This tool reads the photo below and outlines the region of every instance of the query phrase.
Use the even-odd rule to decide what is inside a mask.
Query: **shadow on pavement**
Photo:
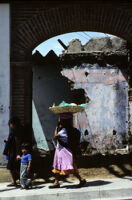
[[[28,190],[31,190],[34,189],[32,190],[37,189],[41,189],[45,187],[46,186],[34,186]]]
[[[109,181],[97,180],[95,181],[87,182],[87,187],[90,186],[99,186],[106,185],[111,183],[113,183]],[[86,186],[85,185],[85,187],[86,187]]]
[[[0,192],[2,192],[14,190],[18,189],[20,188],[12,187],[14,188],[10,188],[0,189]]]
[[[97,186],[106,185],[111,183],[113,182],[108,181],[99,180],[95,181],[87,182],[83,187]],[[61,188],[72,189],[79,189],[78,186],[78,184],[74,185],[76,184],[72,185],[66,185],[61,187]]]
[[[34,186],[41,185],[47,183],[44,181],[42,182],[38,181],[34,181],[36,182],[32,182],[33,187]]]

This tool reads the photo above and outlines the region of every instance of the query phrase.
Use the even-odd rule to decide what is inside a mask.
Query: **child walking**
[[[22,144],[22,157],[20,158],[21,160],[20,175],[20,181],[21,189],[28,189],[29,187],[30,185],[31,187],[31,178],[29,178],[29,174],[31,167],[32,156],[31,155],[29,152],[30,146],[29,148],[29,144],[25,143],[26,144]]]

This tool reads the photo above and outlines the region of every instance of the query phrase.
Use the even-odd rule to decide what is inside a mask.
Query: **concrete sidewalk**
[[[0,200],[24,200],[28,198],[28,200],[56,200],[54,199],[61,200],[92,200],[90,199],[97,200],[107,200],[112,199],[110,200],[123,199],[132,199],[132,178],[130,177],[126,177],[124,178],[107,179],[95,180],[87,180],[87,185],[86,183],[85,187],[80,188],[76,188],[77,182],[66,182],[61,184],[61,188],[54,189],[50,189],[47,187],[51,184],[47,183],[46,184],[42,183],[39,183],[34,185],[32,189],[26,190],[21,190],[20,188],[10,187],[5,186],[8,184],[4,183],[0,183]]]

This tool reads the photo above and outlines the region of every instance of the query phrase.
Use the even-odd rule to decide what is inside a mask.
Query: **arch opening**
[[[41,83],[42,88],[41,89],[45,87],[45,91],[47,91],[45,81],[49,81],[48,85],[52,84],[50,90],[48,90],[48,94],[51,101],[47,107],[51,106],[53,102],[59,105],[60,101],[56,100],[60,94],[62,100],[72,100],[76,103],[86,103],[95,109],[96,114],[93,114],[91,109],[90,117],[86,111],[85,114],[79,114],[75,116],[75,126],[81,130],[82,134],[82,140],[89,142],[90,140],[95,142],[92,144],[93,148],[100,152],[108,151],[112,148],[117,148],[123,144],[116,141],[121,141],[126,139],[128,130],[128,123],[126,123],[128,116],[128,112],[126,108],[128,103],[128,96],[127,92],[128,88],[128,80],[127,73],[121,69],[124,65],[125,67],[125,63],[117,62],[116,66],[115,60],[108,64],[108,61],[104,56],[105,62],[101,62],[103,59],[100,54],[96,60],[97,54],[96,57],[93,51],[90,55],[94,56],[94,61],[93,63],[86,61],[86,55],[83,55],[83,59],[81,58],[81,62],[76,58],[81,56],[79,50],[77,51],[69,45],[68,49],[65,49],[62,54],[61,59],[66,61],[60,63],[56,61],[56,68],[54,62],[50,65],[52,65],[51,69],[41,64],[41,71],[39,66],[38,68],[41,72],[38,77],[39,82],[43,73],[45,78],[43,76],[43,84]],[[118,115],[122,108],[124,115],[118,118],[118,123],[116,124],[122,123],[121,129],[113,124],[111,116]],[[63,78],[67,78],[66,83],[67,85],[68,81],[73,89],[69,94],[71,95],[66,97],[66,93],[64,91],[65,86],[62,77],[59,75],[63,74]],[[61,84],[62,88],[58,90],[58,96],[52,95],[50,91],[55,91],[55,83],[58,84],[57,82],[60,77],[59,87]],[[122,98],[122,101],[119,106],[115,106],[120,98]],[[109,128],[102,126],[107,123],[111,121]],[[91,76],[95,78],[93,82],[89,82]],[[111,104],[109,109],[108,100],[111,98]],[[116,136],[112,133],[115,128],[117,133]],[[109,148],[105,148],[108,142],[110,141]],[[95,129],[93,127],[93,123],[98,124]],[[80,80],[81,86],[78,81],[74,79],[75,77]],[[97,115],[96,109],[99,109],[100,114]],[[68,76],[67,72],[68,74],[74,74],[74,77]],[[54,75],[54,84],[52,83],[53,73]],[[106,49],[103,42],[104,53]],[[103,115],[107,118],[100,119]],[[56,124],[56,119],[52,117],[53,120]],[[115,58],[119,61],[117,54]],[[82,46],[78,48],[82,51]],[[97,133],[99,129],[101,135]],[[53,58],[48,57],[49,61]],[[117,136],[116,140],[112,138]],[[48,138],[48,141],[51,141],[51,138]],[[68,59],[64,58],[69,55]],[[89,134],[85,134],[87,129],[88,133]],[[127,53],[123,59],[127,57]],[[73,60],[78,60],[74,63]],[[44,94],[42,99],[44,99],[45,94]],[[109,48],[109,41],[107,41]],[[95,116],[98,115],[97,120]],[[55,80],[56,76],[58,80]],[[103,105],[104,101],[106,105]],[[47,120],[43,118],[43,121]],[[45,128],[45,134],[47,131]],[[92,139],[96,136],[96,139]],[[42,89],[40,93],[42,94]],[[108,118],[111,117],[111,120]],[[85,54],[86,52],[82,52]],[[126,65],[128,64],[126,61]],[[109,97],[110,93],[111,97]],[[123,104],[123,108],[121,107]],[[43,127],[45,126],[43,123]],[[48,66],[48,60],[47,63]]]
[[[37,46],[42,42],[52,37],[69,32],[82,31],[86,30],[93,31],[102,32],[115,35],[124,39],[128,41],[128,43],[132,44],[131,34],[132,28],[131,19],[132,15],[130,11],[124,10],[124,7],[122,5],[112,4],[101,4],[103,3],[98,4],[98,8],[94,3],[89,7],[87,3],[87,5],[81,4],[83,5],[78,4],[68,5],[64,5],[57,6],[53,9],[49,9],[45,10],[38,8],[38,12],[34,15],[32,15],[28,20],[28,18],[21,24],[14,29],[14,33],[12,37],[13,50],[16,54],[17,59],[28,59],[33,49]],[[14,12],[15,14],[15,9]],[[112,14],[111,12],[112,9]]]
[[[69,32],[82,31],[87,30],[107,33],[115,35],[120,37],[126,40],[130,45],[132,42],[131,32],[132,30],[132,20],[131,22],[132,15],[128,7],[124,9],[123,4],[119,3],[119,5],[115,3],[114,4],[104,3],[97,3],[96,7],[94,3],[88,4],[83,4],[77,3],[76,5],[72,2],[71,4],[67,3],[64,5],[61,4],[54,7],[50,7],[46,9],[41,3],[41,6],[36,4],[37,8],[34,14],[34,10],[31,15],[30,13],[30,18],[26,18],[22,23],[18,23],[18,25],[14,26],[12,37],[12,55],[11,60],[16,61],[23,62],[30,61],[32,50],[43,41],[46,41],[47,39],[60,34]],[[90,77],[86,69],[85,74],[85,78],[87,79]],[[122,71],[125,77],[125,73],[123,70],[120,65],[121,72]],[[104,65],[104,62],[99,62],[99,65]],[[75,59],[71,65],[74,66],[75,63]],[[41,76],[39,76],[39,81],[41,80]],[[13,12],[15,13],[15,7]],[[128,74],[130,71],[128,68]],[[116,85],[115,88],[119,88]],[[126,79],[128,78],[126,74]],[[18,4],[16,7],[19,7]],[[30,7],[28,4],[28,8]]]

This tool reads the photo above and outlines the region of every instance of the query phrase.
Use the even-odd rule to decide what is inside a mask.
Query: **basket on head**
[[[75,103],[68,104],[64,102],[63,101],[60,105],[59,103],[59,106],[52,105],[54,106],[50,107],[49,106],[49,110],[53,112],[54,114],[69,113],[73,113],[82,112],[86,109],[85,108],[84,104],[80,105],[74,104]]]

